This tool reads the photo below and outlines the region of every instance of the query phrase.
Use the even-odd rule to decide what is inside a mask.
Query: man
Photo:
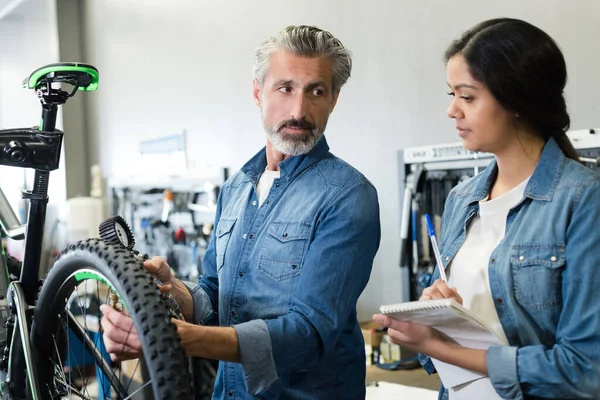
[[[339,41],[328,32],[309,26],[289,26],[257,48],[253,87],[255,103],[260,107],[267,138],[266,146],[225,183],[219,196],[214,235],[208,247],[203,264],[204,273],[197,285],[185,284],[172,276],[166,263],[157,257],[145,264],[148,270],[159,275],[165,291],[170,290],[180,304],[187,322],[176,321],[182,344],[188,355],[221,360],[213,396],[217,399],[365,399],[365,361],[364,344],[356,315],[356,302],[368,281],[380,238],[379,210],[376,190],[362,174],[332,154],[323,135],[329,116],[336,104],[341,88],[350,76],[351,55]],[[135,337],[128,339],[131,323],[126,316],[104,306],[104,338],[109,352],[118,353],[125,347],[125,354],[112,354],[113,358],[138,357],[140,346]]]

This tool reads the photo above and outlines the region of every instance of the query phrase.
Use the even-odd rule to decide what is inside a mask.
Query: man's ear
[[[257,79],[253,79],[253,94],[254,100],[256,105],[260,107],[261,105],[262,95],[262,87],[260,83],[259,83]]]
[[[334,93],[333,91],[332,106],[330,113],[333,112],[334,109],[337,103],[338,98],[339,96],[340,90],[336,90]]]

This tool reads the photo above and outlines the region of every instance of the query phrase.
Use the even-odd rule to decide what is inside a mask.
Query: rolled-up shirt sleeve
[[[267,391],[272,394],[273,389],[272,386],[277,380],[277,372],[273,355],[270,335],[267,325],[264,320],[254,320],[247,322],[232,326],[236,331],[238,339],[241,362],[245,381],[247,386],[252,393],[258,394]]]
[[[210,299],[208,295],[201,286],[195,283],[187,281],[183,281],[192,296],[194,309],[193,316],[193,323],[200,325],[208,325],[215,315]]]

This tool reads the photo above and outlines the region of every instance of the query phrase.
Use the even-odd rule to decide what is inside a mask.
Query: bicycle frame
[[[26,398],[28,386],[33,400],[41,399],[40,388],[37,375],[36,362],[44,362],[44,360],[36,360],[36,353],[30,341],[30,332],[34,307],[40,285],[39,275],[48,195],[49,174],[59,166],[63,132],[55,130],[57,111],[57,104],[42,102],[42,116],[39,129],[17,129],[0,131],[0,164],[18,167],[35,169],[34,184],[32,191],[23,191],[23,198],[29,201],[29,211],[26,225],[21,225],[12,208],[0,189],[0,225],[11,239],[24,239],[24,256],[19,281],[10,282],[7,270],[5,257],[0,257],[0,308],[10,313],[7,323],[7,340],[10,340],[9,355],[3,354],[3,361],[7,361],[1,369],[7,368],[6,376],[0,381],[4,398]],[[103,357],[78,326],[70,323],[69,327],[82,342],[95,360],[106,372],[110,369]]]
[[[7,333],[13,337],[6,337],[10,341],[10,352],[8,358],[8,369],[2,389],[17,397],[26,397],[26,376],[34,399],[41,398],[29,333],[31,326],[31,320],[39,286],[39,273],[48,197],[49,172],[58,168],[63,132],[55,130],[57,111],[57,104],[43,104],[42,119],[39,129],[21,129],[0,131],[0,148],[4,149],[0,162],[3,165],[35,168],[35,173],[33,190],[23,192],[23,197],[29,201],[29,211],[26,224],[22,227],[3,193],[0,196],[0,222],[7,235],[14,239],[24,238],[24,255],[19,281],[9,282],[5,259],[1,256],[0,275],[0,293],[7,293],[7,299],[2,299],[15,317],[15,331],[11,332],[11,320],[7,324]]]
[[[0,155],[0,164],[21,167],[30,167],[35,169],[35,177],[33,191],[23,191],[23,197],[29,201],[29,212],[26,224],[22,226],[0,188],[0,224],[10,238],[25,240],[25,251],[19,280],[10,282],[4,256],[0,256],[0,309],[10,314],[7,320],[7,338],[10,342],[8,358],[4,353],[2,361],[7,361],[4,365],[0,365],[0,376],[1,392],[5,399],[26,399],[28,389],[33,400],[42,399],[36,366],[47,360],[39,360],[30,339],[30,332],[34,307],[40,285],[39,276],[48,194],[49,172],[58,168],[63,132],[55,130],[57,108],[56,104],[43,104],[42,121],[39,129],[21,129],[0,131]],[[69,328],[81,342],[118,393],[125,398],[127,391],[115,376],[109,373],[110,367],[102,354],[85,333],[82,327],[75,323],[75,319],[67,309]],[[8,366],[6,375],[2,370]]]

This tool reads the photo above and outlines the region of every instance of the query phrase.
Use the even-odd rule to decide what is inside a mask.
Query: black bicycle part
[[[63,132],[56,130],[50,132],[46,131],[41,131],[35,128],[29,129],[14,129],[0,130],[0,165],[25,168],[30,168],[42,171],[52,171],[58,169],[60,159],[63,136]]]
[[[131,250],[135,246],[135,241],[131,229],[124,219],[120,216],[114,216],[109,218],[108,218],[101,223],[99,227],[99,234],[101,239],[106,243],[112,245],[121,245]]]

